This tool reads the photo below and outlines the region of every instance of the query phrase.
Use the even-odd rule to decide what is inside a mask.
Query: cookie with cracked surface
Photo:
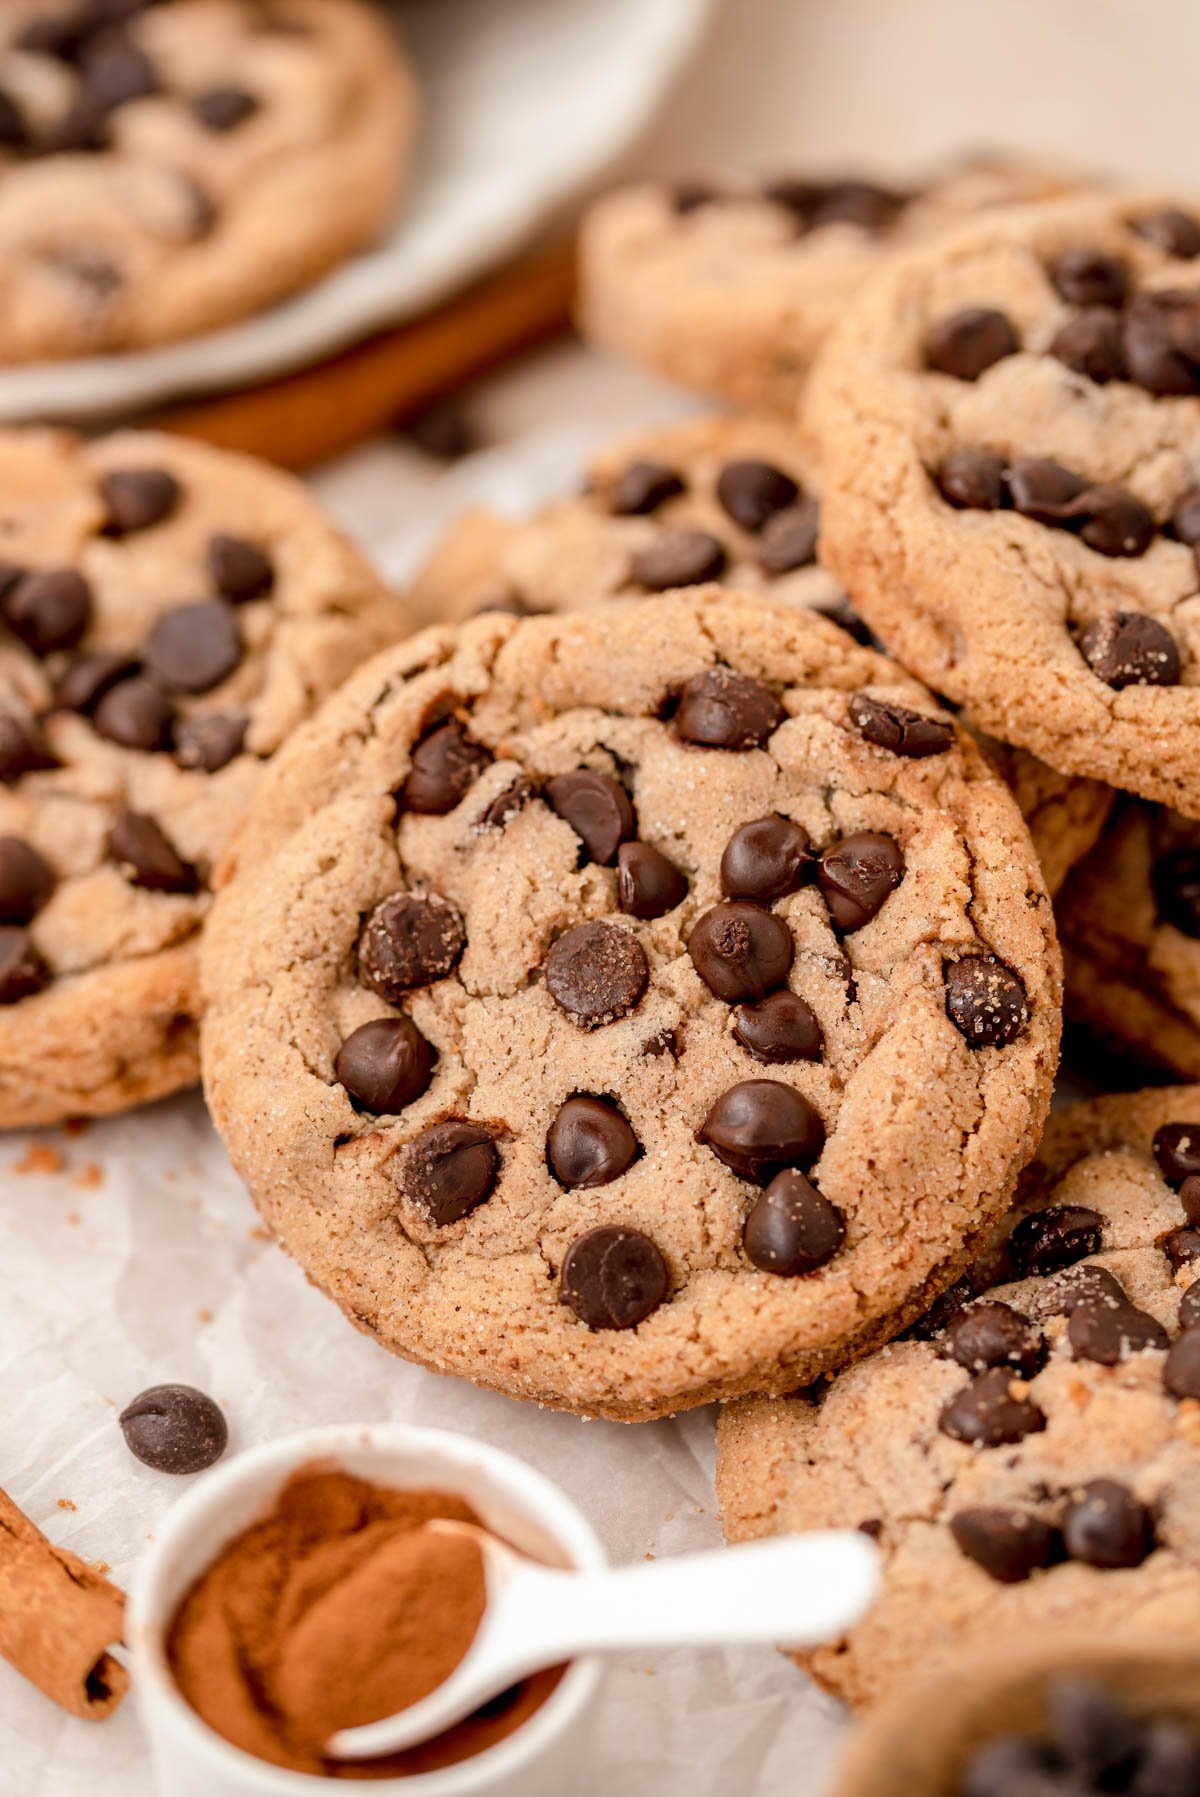
[[[727,1535],[734,1540],[827,1526],[862,1525],[884,1554],[883,1585],[876,1605],[848,1637],[799,1661],[823,1684],[855,1705],[871,1703],[920,1664],[932,1670],[1004,1632],[1030,1639],[1065,1627],[1097,1636],[1133,1628],[1158,1636],[1195,1635],[1200,1573],[1200,1286],[1194,1284],[1199,1254],[1200,1086],[1151,1090],[1074,1105],[1053,1115],[1036,1158],[1024,1174],[1008,1230],[957,1310],[943,1306],[910,1333],[823,1386],[795,1396],[743,1400],[723,1411],[718,1432],[718,1492]]]
[[[1053,921],[1020,814],[972,740],[899,670],[813,613],[711,588],[587,614],[519,619],[497,614],[427,631],[363,669],[282,752],[247,830],[250,865],[235,842],[206,944],[205,1085],[215,1120],[265,1219],[314,1280],[387,1347],[436,1369],[554,1406],[633,1421],[818,1372],[897,1329],[950,1279],[998,1214],[1039,1130],[1055,1062],[1059,996]]]
[[[1200,533],[1195,473],[1200,446],[1200,316],[1200,214],[1156,193],[1124,193],[999,212],[899,261],[868,294],[831,343],[811,394],[811,421],[826,448],[821,550],[866,619],[907,667],[969,710],[977,724],[1067,773],[1083,773],[1200,816],[1200,611],[1194,542]]]
[[[62,432],[0,432],[0,511],[5,549],[0,577],[0,1127],[118,1111],[186,1085],[198,1076],[198,936],[210,903],[209,872],[261,780],[266,761],[298,722],[364,657],[401,630],[402,611],[295,480],[250,460],[169,436],[128,432],[84,444]]]
[[[614,600],[655,597],[659,588],[643,579],[647,560],[664,566],[691,551],[693,571],[707,581],[719,559],[722,583],[734,588],[821,611],[865,643],[871,640],[838,583],[816,557],[820,483],[811,455],[806,455],[791,428],[773,418],[713,416],[622,438],[592,458],[580,494],[551,503],[527,520],[516,521],[478,507],[464,513],[443,537],[409,587],[407,598],[415,617],[431,621],[459,621],[484,609],[520,614],[600,609]],[[1054,895],[1070,867],[1093,847],[1112,801],[1109,790],[1098,782],[1063,775],[1026,754],[989,741],[984,747],[1016,795],[1032,833],[1049,891]]]
[[[615,191],[597,202],[585,218],[581,235],[581,323],[593,341],[688,387],[780,414],[794,411],[817,351],[862,289],[898,250],[975,215],[981,208],[1046,197],[1078,184],[1057,171],[983,159],[953,167],[923,184],[903,191],[865,180],[774,179],[733,189],[695,183],[645,183]]]
[[[87,0],[7,0],[0,25],[0,362],[13,363],[134,349],[200,334],[257,312],[312,283],[368,243],[393,214],[417,113],[411,78],[385,21],[361,0]]]

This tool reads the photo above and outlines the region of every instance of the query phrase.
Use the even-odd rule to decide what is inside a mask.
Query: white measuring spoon
[[[367,1759],[404,1750],[436,1736],[535,1671],[587,1654],[687,1645],[696,1647],[762,1643],[806,1647],[839,1637],[861,1616],[874,1596],[879,1576],[879,1552],[859,1530],[822,1531],[590,1573],[553,1569],[520,1555],[490,1533],[469,1524],[438,1520],[425,1525],[435,1531],[467,1534],[477,1541],[484,1559],[488,1606],[470,1649],[452,1674],[428,1696],[395,1715],[367,1725],[337,1731],[326,1745],[327,1756],[340,1759]]]

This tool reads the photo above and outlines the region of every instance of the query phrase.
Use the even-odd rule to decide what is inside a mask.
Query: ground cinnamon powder
[[[432,1742],[370,1763],[341,1764],[324,1759],[321,1746],[335,1730],[375,1720],[414,1703],[444,1681],[468,1650],[484,1613],[486,1592],[481,1552],[471,1540],[423,1529],[432,1518],[480,1522],[468,1505],[448,1493],[378,1488],[342,1472],[313,1468],[294,1474],[269,1515],[234,1539],[188,1593],[173,1621],[167,1642],[170,1666],[185,1698],[209,1725],[240,1748],[272,1763],[338,1778],[381,1778],[427,1771],[473,1756],[517,1729],[549,1697],[563,1669],[536,1675]]]

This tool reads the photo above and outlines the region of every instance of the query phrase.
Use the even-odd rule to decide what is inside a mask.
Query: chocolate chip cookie
[[[922,240],[988,207],[1055,194],[1073,183],[1060,172],[983,159],[957,166],[917,187],[901,189],[862,179],[776,178],[736,187],[699,182],[647,183],[619,190],[598,201],[584,221],[581,242],[581,320],[593,341],[689,387],[771,411],[791,414],[802,393],[809,368],[828,334],[863,288],[901,247]]]
[[[802,1660],[821,1682],[854,1704],[871,1702],[917,1666],[932,1670],[1004,1633],[1032,1638],[1066,1627],[1097,1636],[1130,1629],[1165,1638],[1196,1634],[1200,1587],[1200,1284],[1200,1088],[1193,1085],[1100,1099],[1054,1114],[1006,1229],[975,1275],[908,1334],[823,1387],[793,1397],[748,1399],[725,1410],[719,1428],[718,1490],[727,1534],[734,1539],[855,1523],[879,1542],[886,1563],[881,1596],[848,1638]]]
[[[137,348],[206,332],[258,311],[312,282],[363,246],[388,221],[398,197],[415,121],[412,81],[380,12],[358,0],[6,0],[0,30],[0,361],[11,363]]]
[[[893,265],[832,341],[813,388],[810,420],[826,447],[821,553],[843,580],[854,604],[906,666],[967,709],[977,724],[1067,773],[1084,773],[1200,816],[1200,612],[1195,542],[1200,536],[1200,212],[1160,194],[1127,193],[998,212]]]
[[[372,649],[402,629],[402,611],[294,480],[239,456],[151,433],[123,433],[86,445],[60,432],[6,432],[0,443],[0,1126],[51,1122],[73,1114],[115,1112],[188,1083],[197,1076],[198,934],[209,905],[209,873],[284,736]]]
[[[586,614],[518,619],[500,613],[425,632],[365,667],[284,750],[232,852],[206,946],[205,1081],[214,1118],[265,1219],[318,1285],[385,1346],[432,1367],[547,1405],[631,1420],[813,1376],[896,1330],[955,1276],[1005,1205],[1049,1099],[1058,1031],[1057,949],[1044,889],[1018,809],[969,736],[898,669],[814,613],[711,587]]]

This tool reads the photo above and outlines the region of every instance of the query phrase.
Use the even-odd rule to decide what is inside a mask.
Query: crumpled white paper
[[[208,1121],[198,1093],[84,1130],[3,1138],[0,1163],[0,1483],[55,1542],[108,1566],[123,1585],[163,1515],[190,1482],[143,1469],[126,1450],[116,1419],[124,1403],[149,1384],[183,1380],[213,1393],[229,1416],[232,1452],[311,1424],[357,1420],[409,1421],[461,1431],[512,1451],[558,1481],[589,1515],[616,1562],[713,1546],[721,1540],[712,1487],[714,1413],[709,1409],[657,1424],[622,1426],[544,1412],[408,1366],[357,1333],[258,1229],[256,1215]],[[767,1648],[640,1657],[612,1666],[572,1797],[819,1797],[844,1728],[840,1709]],[[319,484],[394,574],[417,552],[414,529],[477,497],[515,507],[574,484],[585,434],[555,432],[459,466],[432,494],[406,479],[403,454],[380,446],[340,466]],[[150,1769],[131,1700],[105,1724],[70,1720],[0,1661],[0,1797],[153,1797]]]

